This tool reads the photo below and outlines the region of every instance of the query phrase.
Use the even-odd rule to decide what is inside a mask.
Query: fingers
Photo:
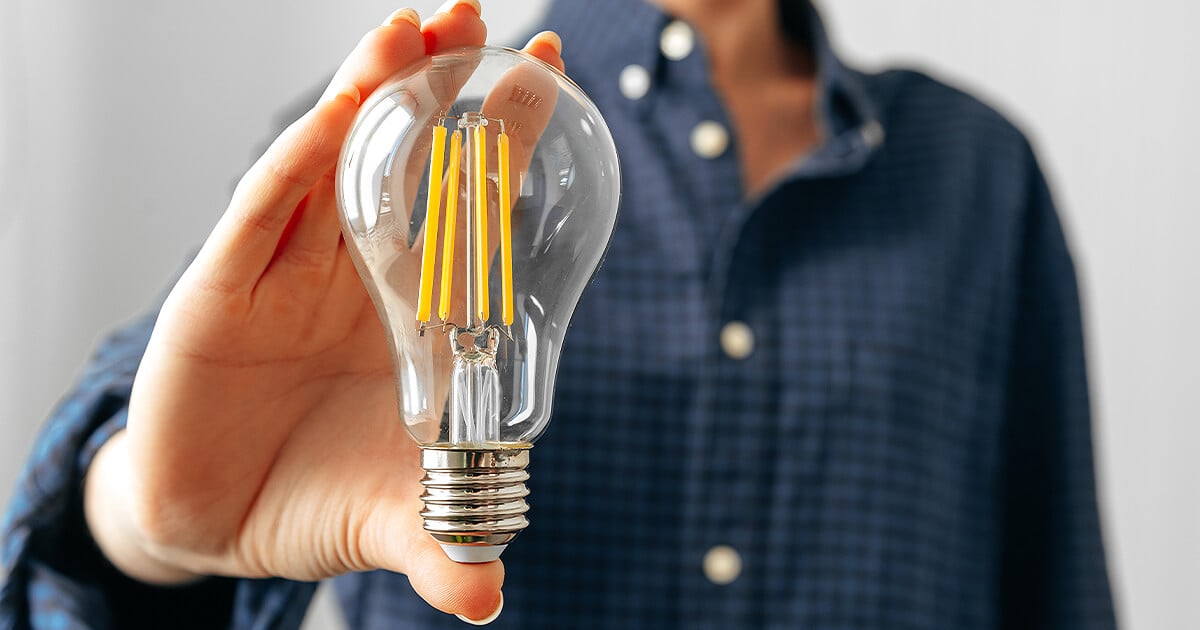
[[[284,132],[240,182],[230,206],[197,261],[209,264],[211,283],[231,292],[253,288],[271,261],[286,257],[281,238],[292,231],[309,233],[328,243],[325,232],[336,223],[321,220],[321,229],[303,230],[303,216],[293,221],[297,207],[319,180],[333,170],[342,142],[352,123],[358,105],[387,77],[425,55],[430,41],[435,48],[483,44],[487,29],[480,18],[477,0],[460,0],[429,19],[423,31],[415,10],[397,10],[383,25],[366,34],[338,71],[318,105]],[[309,203],[310,216],[333,211],[332,204],[318,207]],[[290,243],[305,251],[329,250],[308,247],[309,242],[292,238]]]
[[[328,172],[336,162],[342,139],[352,123],[361,99],[359,91],[351,86],[333,94],[286,129],[238,184],[230,204],[197,258],[195,264],[205,266],[211,283],[229,292],[248,290],[253,287],[274,255],[282,235],[297,206],[314,184]]]
[[[424,23],[423,32],[426,53],[430,54],[458,47],[484,45],[487,32],[484,22],[480,19],[481,9],[478,0],[449,0],[433,15]]]
[[[536,146],[547,126],[555,108],[558,95],[558,84],[554,77],[532,63],[523,63],[511,68],[502,75],[481,106],[486,117],[504,119],[510,140],[510,182],[521,182],[521,176],[527,168]],[[553,32],[543,32],[532,38],[525,50],[552,65],[562,69],[561,42]]]
[[[403,9],[393,14],[380,26],[366,34],[347,58],[331,80],[325,95],[349,85],[356,86],[364,96],[369,95],[382,81],[395,72],[419,59],[424,54],[424,43],[419,18],[416,12],[410,9]]]
[[[561,56],[562,52],[562,42],[560,37],[552,31],[542,31],[532,37],[523,50],[528,53],[557,68],[560,72],[565,71],[564,63]]]
[[[393,14],[380,27],[363,38],[359,48],[366,46],[377,63],[367,67],[351,63],[353,56],[340,68],[330,83],[330,90],[347,83],[357,86],[365,96],[374,90],[383,80],[417,60],[421,56],[455,47],[484,45],[487,29],[481,18],[478,0],[453,0],[442,7],[422,25],[417,13],[411,9],[402,9]],[[387,36],[401,38],[399,46]]]
[[[333,169],[343,140],[352,124],[360,101],[395,69],[412,62],[424,54],[424,42],[418,25],[403,13],[395,22],[376,29],[363,38],[336,74],[330,89],[316,106],[293,124],[277,139],[240,182],[228,209],[197,259],[198,265],[207,263],[213,282],[226,290],[237,291],[253,288],[278,249],[279,241],[297,206],[315,184]]]
[[[338,225],[337,213],[333,211],[336,202],[334,198],[335,187],[333,181],[328,178],[322,178],[301,201],[280,238],[275,255],[266,274],[273,273],[277,270],[292,276],[292,280],[307,285],[323,286],[322,279],[337,261],[336,254],[340,244],[340,229]]]

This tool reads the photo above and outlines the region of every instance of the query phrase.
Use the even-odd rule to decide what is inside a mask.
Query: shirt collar
[[[819,14],[809,1],[803,0],[807,14],[807,26],[818,72],[819,96],[818,110],[825,141],[816,149],[798,161],[792,173],[799,177],[829,176],[850,173],[860,169],[884,140],[884,129],[878,117],[878,106],[864,87],[862,74],[846,66],[834,51]],[[556,0],[547,15],[546,24],[561,34],[566,44],[564,54],[570,73],[573,59],[587,60],[579,66],[611,76],[613,81],[623,68],[630,64],[637,64],[647,68],[659,67],[663,60],[659,45],[661,30],[674,19],[646,0]]]

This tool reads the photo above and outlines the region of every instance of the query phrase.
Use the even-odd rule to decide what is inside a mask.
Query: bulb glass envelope
[[[522,52],[499,48],[463,48],[427,58],[387,80],[364,105],[344,147],[336,176],[346,242],[386,327],[394,363],[401,414],[412,436],[423,446],[495,448],[532,443],[548,425],[559,353],[574,308],[605,252],[616,218],[620,186],[618,161],[611,134],[595,106],[576,85],[552,67]]]

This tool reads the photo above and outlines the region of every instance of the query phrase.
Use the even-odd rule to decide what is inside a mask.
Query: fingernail
[[[562,52],[562,41],[558,34],[553,31],[546,30],[548,31],[542,31],[531,38],[530,43],[531,44],[536,41],[540,41],[553,47],[560,56]]]
[[[500,592],[500,601],[495,610],[488,616],[481,620],[473,620],[468,618],[461,614],[456,614],[457,618],[466,623],[478,626],[488,625],[497,619],[503,610],[504,602],[503,592]]]
[[[468,6],[477,16],[481,16],[481,6],[479,0],[447,0],[434,14],[440,14],[449,12],[460,6]]]
[[[352,101],[355,106],[359,105],[361,101],[361,94],[357,87],[353,85],[347,85],[335,90],[332,87],[323,95],[322,100],[332,102],[341,97],[345,97]]]
[[[394,12],[383,22],[383,26],[393,25],[402,21],[410,23],[420,29],[421,23],[418,13],[413,9],[409,8],[403,8]]]

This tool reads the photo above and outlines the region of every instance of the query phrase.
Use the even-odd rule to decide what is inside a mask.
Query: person
[[[221,221],[159,309],[104,343],[76,389],[55,411],[39,440],[5,522],[1,627],[297,627],[319,579],[332,577],[352,628],[453,627],[454,615],[507,627],[1109,628],[1115,626],[1097,512],[1079,306],[1073,268],[1049,193],[1029,144],[1009,122],[977,100],[914,71],[856,72],[835,57],[814,7],[802,0],[558,0],[545,23],[526,50],[567,70],[601,107],[617,142],[625,174],[621,217],[605,263],[574,318],[559,371],[554,424],[537,447],[530,528],[508,549],[502,562],[463,566],[450,561],[420,528],[416,452],[400,425],[383,333],[339,238],[330,173],[358,106],[391,72],[430,52],[485,41],[477,0],[460,0],[422,23],[413,11],[399,11],[361,41],[317,104],[285,131],[241,181]]]

